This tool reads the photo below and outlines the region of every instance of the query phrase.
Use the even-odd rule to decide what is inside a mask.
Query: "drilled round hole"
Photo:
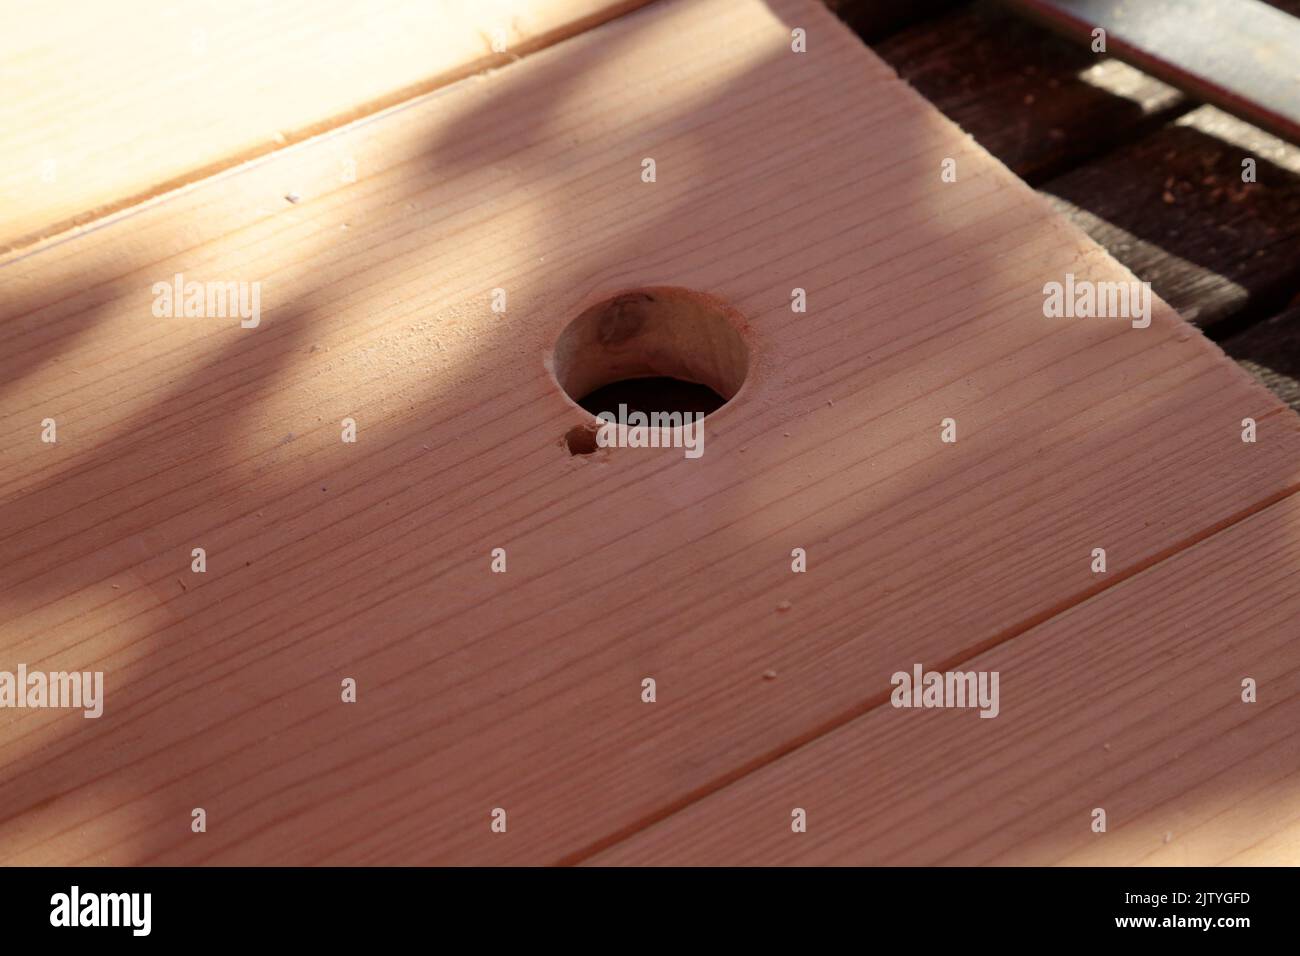
[[[594,415],[624,405],[632,412],[675,411],[708,414],[720,408],[727,400],[709,386],[664,376],[655,376],[612,382],[595,389],[577,403]]]
[[[625,292],[585,310],[564,330],[556,344],[553,368],[557,381],[571,399],[595,416],[605,411],[615,415],[623,405],[628,412],[710,414],[738,394],[748,371],[749,351],[740,331],[743,321],[735,311],[713,296],[680,288],[656,287]],[[575,441],[566,435],[570,450],[579,455],[589,451],[574,451]]]

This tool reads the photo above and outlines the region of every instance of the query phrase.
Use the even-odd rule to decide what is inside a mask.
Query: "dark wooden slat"
[[[1196,98],[1214,104],[1294,142],[1300,142],[1300,21],[1258,0],[1142,0],[1006,0],[1058,31],[1089,44],[1094,27],[1106,29],[1107,51],[1181,88]]]
[[[1179,92],[1112,59],[1101,58],[992,2],[978,2],[936,20],[919,24],[874,45],[874,49],[909,83],[1021,177],[1033,183],[1071,167],[1162,124],[1189,107]],[[1112,92],[1118,82],[1122,93]]]
[[[875,47],[898,72],[1021,176],[1032,179],[1050,169],[1058,174],[1040,185],[1066,213],[1189,318],[1209,328],[1228,354],[1238,359],[1284,400],[1296,405],[1300,364],[1300,316],[1294,308],[1249,329],[1250,321],[1280,311],[1299,286],[1300,151],[1212,108],[1198,109],[1177,123],[1165,122],[1192,104],[1174,89],[1113,60],[1099,58],[990,3],[976,3],[898,34]],[[1257,184],[1242,184],[1240,162],[1247,155],[1257,158]],[[1274,5],[1300,15],[1300,0],[1272,0]]]
[[[1266,386],[1294,409],[1300,412],[1300,304],[1259,323],[1221,343],[1225,351],[1258,378]]]
[[[1300,150],[1208,105],[1148,136],[1042,185],[1043,191],[1056,198],[1073,219],[1190,320],[1204,326],[1265,316],[1281,309],[1300,285]],[[1242,183],[1242,159],[1255,158],[1257,183]]]
[[[878,0],[826,0],[826,5],[865,41],[872,43],[911,24],[943,13],[958,5],[964,0],[910,0],[906,2],[882,2]]]

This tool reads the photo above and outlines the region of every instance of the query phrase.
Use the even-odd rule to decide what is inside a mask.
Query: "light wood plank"
[[[1295,865],[1300,820],[1300,647],[1295,637],[1300,601],[1300,498],[1293,496],[961,666],[962,670],[999,671],[1002,713],[991,720],[960,710],[879,708],[598,856],[596,864],[1030,864]],[[1242,681],[1247,676],[1258,682],[1258,702],[1242,703]],[[807,833],[791,832],[792,807],[807,811]],[[1093,809],[1107,811],[1107,832],[1092,832]]]
[[[657,4],[499,71],[237,171],[4,265],[0,361],[0,664],[106,670],[108,703],[100,721],[50,711],[0,712],[0,857],[7,862],[552,862],[578,859],[869,708],[898,666],[969,658],[1296,488],[1297,419],[1160,303],[1147,330],[1116,320],[1045,320],[1041,286],[1065,274],[1116,281],[1130,276],[892,74],[816,2]],[[560,393],[545,364],[560,330],[584,309],[626,288],[677,285],[721,296],[746,316],[754,363],[741,395],[709,419],[704,457],[620,449],[573,458],[560,439],[586,417]],[[179,272],[198,279],[263,281],[263,323],[153,319],[150,286]],[[337,155],[359,157],[359,182],[338,182]],[[509,573],[489,573],[491,548],[509,549]],[[1243,446],[1238,422],[1257,418],[1261,441]],[[340,679],[359,680],[358,704],[339,702]],[[489,832],[491,808],[509,810],[509,833]],[[791,288],[808,289],[809,313],[791,315]],[[60,422],[56,446],[37,440],[45,416]],[[207,575],[187,571],[196,545],[208,548]],[[808,548],[809,572],[790,573],[791,548]],[[941,444],[939,421],[958,419],[959,443]],[[1109,549],[1107,577],[1088,569],[1096,546]],[[792,27],[809,30],[809,53],[790,52]],[[509,289],[507,315],[490,311],[492,288]],[[355,446],[339,441],[344,416],[360,423]],[[195,806],[209,811],[207,834],[188,831]],[[640,702],[643,677],[658,679],[658,703]],[[944,157],[958,159],[958,182],[939,181]],[[640,181],[643,157],[658,160],[658,182]]]
[[[312,0],[177,0],[167,3],[107,4],[86,0],[57,3],[3,3],[0,39],[0,130],[4,131],[5,161],[0,170],[0,251],[18,248],[295,141],[559,41],[641,5],[648,0],[377,0],[361,4]],[[339,175],[353,174],[340,160]]]

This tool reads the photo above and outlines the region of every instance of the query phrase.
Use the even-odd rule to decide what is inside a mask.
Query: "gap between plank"
[[[841,714],[797,736],[766,754],[751,760],[642,819],[561,858],[555,866],[575,866],[667,819],[758,771],[787,757],[889,702],[892,692],[886,691],[870,697]],[[1231,516],[1168,547],[1076,596],[1044,610],[966,650],[934,665],[933,670],[947,671],[1017,638],[1040,625],[1178,555],[1300,492],[1299,481]],[[1262,418],[1290,410],[1282,406]]]

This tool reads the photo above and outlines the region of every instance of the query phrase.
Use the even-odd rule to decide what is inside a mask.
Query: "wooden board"
[[[180,0],[166,4],[118,5],[78,0],[60,5],[55,16],[48,5],[12,2],[1,7],[5,29],[0,35],[0,130],[5,130],[5,162],[0,170],[0,251],[18,248],[350,120],[549,45],[643,4],[647,0],[424,0],[375,0],[365,3],[241,0]],[[338,175],[355,175],[340,156]]]
[[[9,863],[554,863],[583,859],[874,708],[898,666],[969,660],[1295,492],[1300,421],[1160,302],[1147,329],[1118,320],[1045,320],[1042,285],[1065,275],[1114,282],[1132,277],[902,82],[815,2],[660,3],[467,82],[2,263],[0,379],[0,664],[105,670],[107,704],[99,721],[53,711],[0,711],[0,859]],[[559,390],[546,365],[560,331],[585,309],[631,287],[682,286],[722,298],[742,314],[753,361],[742,393],[710,419],[701,459],[622,449],[571,457],[562,437],[587,419]],[[151,286],[179,272],[201,280],[263,282],[262,323],[153,318]],[[340,183],[338,155],[356,156],[363,177]],[[1241,418],[1259,421],[1260,441],[1240,442]],[[808,573],[790,573],[793,547],[808,549]],[[808,290],[808,313],[791,314],[792,288]],[[1093,547],[1110,554],[1104,577],[1089,570]],[[58,420],[58,443],[39,442],[43,418]],[[508,833],[490,831],[494,807],[509,810]],[[358,703],[340,702],[340,681],[358,681]],[[495,547],[508,549],[508,573],[490,572]],[[208,572],[190,572],[193,547],[206,548]],[[342,419],[356,418],[358,442],[339,441]],[[808,53],[791,52],[793,28],[808,30]],[[957,419],[958,443],[939,441],[945,417]],[[194,807],[208,811],[207,833],[190,832]],[[657,679],[658,702],[641,702],[643,678]],[[494,288],[510,293],[505,315],[491,311]],[[957,182],[940,181],[943,159],[957,160]],[[657,160],[657,182],[641,181],[643,158]]]
[[[996,719],[982,720],[972,711],[880,707],[591,860],[598,864],[883,864],[906,865],[1125,864],[1192,865],[1295,863],[1300,826],[1300,647],[1294,636],[1300,609],[1300,499],[1292,496],[961,666],[963,670],[998,671],[1003,708]],[[796,835],[790,827],[793,806],[807,811],[808,830]],[[1257,702],[1242,702],[1242,681],[1249,676],[1257,683]],[[1106,833],[1092,830],[1095,808],[1107,811]]]

